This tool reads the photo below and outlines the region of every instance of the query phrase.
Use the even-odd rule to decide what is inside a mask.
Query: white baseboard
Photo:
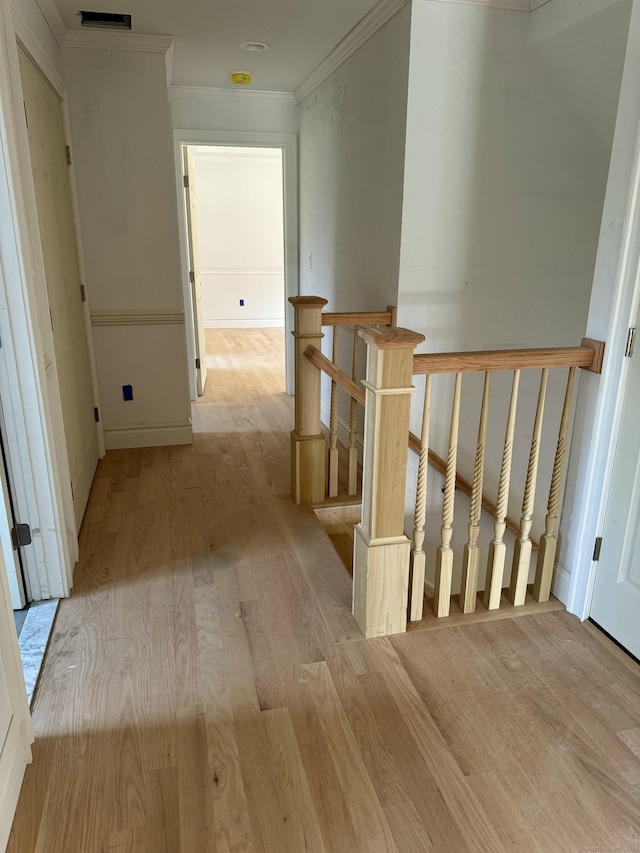
[[[204,329],[225,328],[261,328],[284,327],[285,323],[283,316],[282,318],[254,319],[204,319]]]
[[[571,578],[571,573],[563,566],[556,564],[553,581],[552,590],[553,595],[566,606],[568,600]]]
[[[181,423],[177,424],[152,424],[140,426],[123,428],[104,428],[105,446],[107,450],[163,446],[168,445],[181,445],[194,443],[191,423]]]

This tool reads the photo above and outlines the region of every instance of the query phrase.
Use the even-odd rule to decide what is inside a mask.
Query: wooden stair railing
[[[525,602],[531,554],[537,544],[531,535],[535,493],[540,456],[540,445],[549,369],[569,368],[549,493],[545,530],[540,542],[533,593],[540,603],[549,599],[557,544],[556,527],[560,509],[559,502],[567,449],[567,435],[576,367],[599,373],[602,366],[604,343],[584,338],[580,347],[427,354],[415,355],[412,374],[426,376],[421,439],[410,433],[409,447],[419,454],[411,570],[410,620],[414,622],[423,618],[424,587],[426,559],[424,548],[427,495],[427,463],[433,464],[445,477],[440,544],[437,550],[434,595],[434,613],[440,617],[449,615],[453,558],[451,545],[455,492],[457,487],[470,497],[468,537],[463,556],[460,608],[464,614],[476,609],[480,554],[478,540],[481,508],[494,516],[494,537],[490,544],[483,601],[489,611],[500,607],[506,556],[505,532],[508,528],[516,537],[508,596],[510,603],[517,607]],[[521,371],[535,368],[542,369],[522,502],[522,517],[519,525],[507,516],[515,427]],[[506,425],[496,504],[482,495],[490,387],[492,371],[513,371],[513,378]],[[458,474],[456,468],[460,398],[463,373],[484,371],[485,379],[479,418],[473,479],[471,483]],[[455,380],[447,462],[428,449],[432,377],[438,374],[454,374]]]
[[[557,529],[576,367],[600,373],[605,344],[586,338],[579,347],[426,354],[412,354],[424,336],[395,326],[395,311],[357,313],[322,313],[326,301],[317,297],[290,298],[295,309],[296,367],[296,421],[292,436],[292,496],[297,503],[324,502],[326,484],[331,497],[337,494],[337,388],[341,388],[350,395],[349,446],[349,495],[356,492],[357,450],[357,404],[365,408],[362,498],[362,517],[354,536],[354,614],[366,638],[406,631],[407,620],[422,620],[425,595],[428,466],[436,468],[444,478],[440,536],[435,562],[434,611],[437,617],[449,615],[454,557],[452,541],[456,489],[470,498],[467,540],[462,558],[460,609],[464,615],[476,610],[480,569],[480,522],[482,509],[494,517],[493,538],[489,544],[483,603],[488,610],[500,608],[506,557],[506,530],[516,537],[507,597],[514,607],[525,603],[532,551],[539,549],[532,594],[541,603],[549,600],[557,543]],[[549,371],[558,368],[569,368],[547,503],[545,529],[539,544],[531,535]],[[541,370],[519,524],[507,515],[514,448],[514,436],[522,371]],[[495,503],[483,494],[492,374],[497,371],[513,373]],[[457,471],[458,439],[464,373],[484,373],[472,480],[467,480]],[[455,380],[446,461],[428,447],[433,402],[432,381],[437,374],[451,374]],[[404,518],[407,452],[407,446],[419,455],[412,542],[404,533]],[[413,375],[426,375],[420,438],[408,430]],[[325,469],[325,445],[320,416],[320,378],[323,371],[331,380],[329,439],[329,477]],[[350,326],[353,331],[351,377],[337,366],[337,327]],[[364,381],[358,379],[358,339],[367,343],[367,375]],[[332,360],[321,352],[322,327],[333,327]]]

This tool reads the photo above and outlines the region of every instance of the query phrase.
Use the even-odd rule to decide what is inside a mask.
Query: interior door
[[[194,322],[194,327],[196,362],[196,382],[198,395],[203,395],[207,378],[206,354],[200,269],[195,188],[195,172],[192,154],[189,148],[185,146],[184,151],[185,200],[191,288]]]
[[[86,327],[84,292],[80,279],[74,217],[62,103],[58,95],[21,47],[18,52],[23,95],[27,120],[30,158],[33,176],[50,314],[67,454],[73,495],[76,526],[80,527],[99,456],[92,381]]]
[[[602,536],[602,542],[590,617],[636,657],[640,658],[640,401],[640,355],[637,351],[631,358],[624,397],[622,420],[616,446],[612,479]]]
[[[23,578],[18,549],[12,539],[10,529],[15,527],[15,520],[8,482],[7,458],[6,458],[1,426],[3,421],[0,408],[0,486],[2,490],[4,508],[9,524],[0,524],[0,542],[6,568],[12,608],[16,610],[22,609],[26,604],[26,599]],[[3,507],[0,503],[0,513]]]

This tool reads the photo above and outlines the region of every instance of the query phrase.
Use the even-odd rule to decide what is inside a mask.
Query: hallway
[[[294,507],[289,498],[289,431],[292,425],[292,400],[283,392],[282,330],[209,330],[207,395],[194,406],[194,446],[111,451],[99,465],[83,526],[72,597],[62,601],[33,709],[36,739],[8,849],[12,853],[201,853],[216,851],[408,853],[486,851],[562,853],[583,847],[640,845],[640,675],[638,667],[564,612],[427,631],[364,642],[351,615],[351,580],[310,509]]]

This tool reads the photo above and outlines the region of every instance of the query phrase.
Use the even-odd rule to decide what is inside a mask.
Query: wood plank
[[[579,367],[590,369],[600,358],[600,351],[588,345],[574,347],[539,348],[504,350],[469,351],[461,352],[420,354],[414,355],[413,375],[467,372],[478,372],[551,367]]]

